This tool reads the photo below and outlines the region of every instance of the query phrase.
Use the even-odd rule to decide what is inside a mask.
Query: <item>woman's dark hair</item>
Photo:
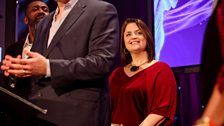
[[[148,28],[146,24],[141,20],[139,19],[129,18],[127,19],[126,19],[122,25],[121,29],[120,44],[121,63],[124,66],[132,62],[132,59],[130,53],[126,48],[124,42],[124,34],[126,27],[129,23],[135,23],[140,30],[143,34],[146,39],[147,43],[146,49],[148,56],[149,61],[153,60],[155,56],[155,52],[154,43],[153,37],[151,32]]]

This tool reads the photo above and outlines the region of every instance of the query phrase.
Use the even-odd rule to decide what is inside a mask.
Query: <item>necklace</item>
[[[138,66],[130,64],[131,65],[130,70],[132,72],[134,72],[138,70],[140,66],[141,66],[149,62],[148,59],[147,61],[142,63],[143,64],[138,65]]]

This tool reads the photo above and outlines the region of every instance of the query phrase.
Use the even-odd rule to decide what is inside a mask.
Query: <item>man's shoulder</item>
[[[22,49],[25,42],[25,39],[21,39],[21,40],[11,44],[6,48],[5,54],[14,55],[16,53],[20,53]]]
[[[90,12],[91,16],[97,15],[101,15],[101,13],[104,17],[104,14],[108,15],[112,14],[116,14],[117,12],[117,11],[114,5],[108,2],[100,0],[86,0],[87,2],[86,4],[87,12]]]
[[[102,7],[109,7],[107,6],[113,7],[114,5],[106,1],[100,0],[87,0],[87,5],[91,7],[94,7],[96,9],[102,9]]]
[[[19,46],[23,46],[25,42],[25,39],[23,39],[21,40],[11,44],[7,47],[7,49],[10,48],[15,48]]]

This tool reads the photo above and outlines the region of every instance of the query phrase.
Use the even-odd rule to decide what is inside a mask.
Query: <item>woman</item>
[[[121,59],[123,67],[119,67],[115,69],[112,73],[110,77],[110,86],[112,106],[112,126],[146,126],[165,125],[169,125],[173,123],[176,107],[176,82],[173,74],[169,66],[165,63],[154,60],[155,55],[153,38],[151,33],[144,22],[138,19],[128,19],[122,24],[121,35]]]

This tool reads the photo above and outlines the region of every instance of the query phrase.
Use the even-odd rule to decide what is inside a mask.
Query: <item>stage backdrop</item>
[[[156,59],[167,62],[170,66],[174,67],[195,65],[199,65],[201,61],[201,52],[203,39],[205,30],[207,23],[212,11],[212,4],[213,0],[154,0],[154,17],[155,35],[156,55]]]

